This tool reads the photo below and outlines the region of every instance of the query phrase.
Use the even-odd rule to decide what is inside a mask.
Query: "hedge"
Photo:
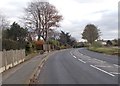
[[[22,42],[14,41],[10,39],[3,39],[2,42],[2,50],[5,49],[5,50],[9,50],[14,49],[12,50],[20,49],[24,49],[25,47],[25,42]]]

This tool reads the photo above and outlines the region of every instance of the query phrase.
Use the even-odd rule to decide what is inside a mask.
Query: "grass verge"
[[[120,57],[120,49],[118,48],[106,47],[101,47],[97,48],[95,47],[89,47],[88,50],[95,51],[96,52],[103,53],[111,55],[119,55]]]

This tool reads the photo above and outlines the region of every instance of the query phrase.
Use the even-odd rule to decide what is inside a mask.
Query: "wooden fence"
[[[7,50],[0,51],[0,73],[10,68],[11,67],[15,66],[21,63],[22,62],[24,62],[26,58],[25,54],[25,50],[24,49],[22,50],[13,50],[5,51]]]

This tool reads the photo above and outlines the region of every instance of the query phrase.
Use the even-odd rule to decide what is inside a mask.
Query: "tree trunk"
[[[41,36],[39,34],[38,37],[38,41],[39,41]]]

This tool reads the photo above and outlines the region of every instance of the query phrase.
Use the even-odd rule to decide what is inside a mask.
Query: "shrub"
[[[112,46],[113,45],[112,41],[109,40],[105,43],[107,43],[107,46]]]
[[[26,53],[26,55],[32,52],[32,44],[29,42],[27,42],[25,47]]]
[[[60,47],[59,46],[55,46],[56,51],[57,50],[60,50]]]
[[[44,42],[43,40],[41,40],[33,42],[35,43],[35,46],[37,50],[43,50],[43,46]]]
[[[63,45],[59,48],[62,49],[66,49],[66,46]]]
[[[40,50],[39,53],[42,54],[46,51],[43,50]]]
[[[99,42],[94,42],[91,46],[96,48],[101,47],[102,47],[102,44]]]
[[[3,39],[2,42],[2,51],[3,49],[8,50],[13,49],[14,50],[20,48],[18,46],[18,42],[8,39]]]
[[[23,42],[16,41],[9,39],[2,39],[2,50],[5,49],[5,50],[9,50],[14,49],[12,50],[21,49],[25,49],[25,41]]]

